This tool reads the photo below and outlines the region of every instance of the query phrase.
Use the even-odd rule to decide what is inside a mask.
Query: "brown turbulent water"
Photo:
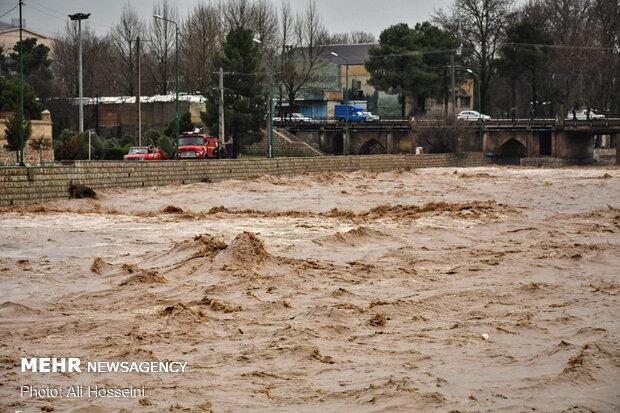
[[[262,176],[224,182],[100,192],[96,200],[66,200],[0,211],[0,411],[119,411],[311,411],[610,412],[620,410],[619,284],[620,278],[620,169],[441,168],[376,174],[366,172],[307,175],[285,178]],[[21,373],[20,357],[79,357],[83,360],[182,361],[189,363],[185,374],[103,374]],[[144,398],[20,398],[20,385],[67,387],[73,384],[146,387]]]

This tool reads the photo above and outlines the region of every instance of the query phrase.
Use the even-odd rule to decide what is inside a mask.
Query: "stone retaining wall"
[[[616,148],[595,148],[593,151],[594,159],[594,163],[602,165],[612,165],[616,163]]]
[[[408,168],[484,166],[490,164],[490,160],[481,153],[467,153],[463,154],[405,155],[338,156],[305,158],[250,159],[242,160],[195,160],[148,162],[106,161],[76,161],[73,165],[42,167],[8,167],[0,168],[0,206],[7,206],[34,203],[45,200],[69,198],[68,188],[71,183],[80,183],[91,187],[96,190],[105,188],[118,187],[129,188],[193,183],[202,181],[211,182],[260,174],[275,175],[293,175],[306,172],[317,173],[337,171],[344,172],[362,170],[377,172]]]
[[[520,159],[520,166],[537,167],[541,167],[558,168],[567,166],[586,165],[593,163],[591,162],[585,161],[582,159],[573,159],[557,158],[549,156],[540,156],[536,157],[525,157]]]

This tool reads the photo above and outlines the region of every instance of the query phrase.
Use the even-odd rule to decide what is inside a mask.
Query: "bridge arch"
[[[523,140],[516,138],[510,138],[501,145],[499,147],[496,154],[500,157],[500,163],[511,164],[520,164],[520,158],[527,157],[527,149],[526,144],[521,141]]]
[[[369,139],[361,146],[357,154],[363,155],[372,154],[386,154],[386,148],[378,141],[374,139]]]

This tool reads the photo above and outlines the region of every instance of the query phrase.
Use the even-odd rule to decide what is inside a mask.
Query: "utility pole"
[[[139,146],[142,146],[141,137],[142,139],[141,126],[141,104],[140,100],[141,92],[141,82],[140,59],[140,37],[138,36],[136,40],[137,65],[137,86],[136,90],[137,92],[136,96],[137,116],[137,129],[139,142]]]
[[[24,105],[23,86],[24,82],[23,75],[23,49],[22,32],[23,28],[22,17],[22,8],[23,2],[20,0],[19,3],[19,44],[20,78],[19,86],[20,96],[19,118],[20,130],[20,157],[19,166],[25,166],[23,159],[24,145]]]
[[[455,72],[454,55],[451,55],[450,62],[451,60],[451,87],[452,113],[452,117],[454,121],[456,118],[456,108],[455,87]]]
[[[175,65],[176,79],[176,99],[175,97],[176,105],[176,154],[175,159],[180,159],[179,146],[179,137],[180,133],[179,128],[180,124],[179,123],[179,42],[179,30],[178,25],[176,21],[170,20],[160,15],[154,14],[153,17],[173,24],[175,25],[175,59],[176,61]]]
[[[348,96],[349,94],[348,83],[349,65],[348,58],[345,59],[341,57],[335,52],[330,52],[330,54],[341,59],[345,60],[346,66],[345,91],[345,124],[344,149],[343,153],[347,156],[349,155],[349,135],[348,120],[351,114],[349,106],[349,101]],[[341,75],[341,67],[339,67],[339,80]]]
[[[274,158],[273,137],[273,117],[274,107],[273,103],[274,85],[273,81],[274,67],[274,51],[273,47],[269,46],[270,54],[270,80],[269,107],[268,113],[267,128],[269,135],[269,142],[267,158]],[[260,44],[263,43],[258,39],[254,37],[253,42]]]
[[[179,144],[180,127],[179,114],[179,48],[178,44],[179,40],[179,29],[177,23],[175,21],[175,44],[176,66],[176,126],[176,136],[177,146],[176,155],[176,159],[180,159]]]
[[[349,91],[348,87],[349,63],[347,57],[346,62],[346,79],[345,94],[346,104],[345,102],[346,107],[345,128],[345,145],[344,152],[345,156],[349,156],[349,135],[348,120],[350,115],[349,100]]]
[[[219,69],[219,137],[220,145],[224,145],[225,134],[224,133],[224,95],[223,78],[224,74],[222,66]]]
[[[83,111],[83,91],[82,68],[82,49],[81,26],[81,21],[89,18],[90,13],[77,13],[69,16],[71,20],[78,20],[78,43],[79,65],[79,131],[81,134],[84,130]]]
[[[274,81],[273,77],[274,73],[274,52],[272,47],[270,51],[271,68],[270,75],[270,86],[269,109],[269,157],[274,159],[274,132],[273,128],[274,104],[273,94],[274,96]]]

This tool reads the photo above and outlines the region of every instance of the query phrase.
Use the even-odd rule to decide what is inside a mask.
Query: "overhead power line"
[[[14,10],[19,6],[19,5],[20,4],[16,5],[12,8],[6,12],[4,14],[0,15],[0,19],[1,18],[5,16]]]
[[[520,43],[504,43],[503,46],[533,47],[544,48],[564,49],[587,50],[613,51],[617,51],[617,49],[608,47],[586,46],[561,45],[540,44]]]

